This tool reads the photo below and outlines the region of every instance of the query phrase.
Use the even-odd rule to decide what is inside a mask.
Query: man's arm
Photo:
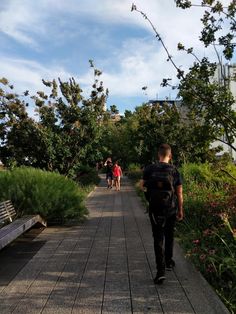
[[[178,204],[177,219],[179,221],[181,221],[182,220],[184,216],[183,203],[183,189],[182,185],[178,185],[176,188],[176,192]]]

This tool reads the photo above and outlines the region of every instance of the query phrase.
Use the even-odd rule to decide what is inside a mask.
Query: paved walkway
[[[162,286],[154,286],[155,268],[151,230],[148,218],[131,184],[125,179],[122,183],[122,191],[106,190],[104,181],[88,198],[87,205],[90,211],[90,218],[83,225],[70,227],[48,227],[41,232],[33,230],[0,252],[0,314],[13,313],[21,314],[32,313],[54,314],[67,313],[163,313],[188,314],[192,313],[207,314],[223,314],[228,312],[213,291],[202,278],[184,258],[182,252],[177,244],[175,250],[176,270],[167,273],[167,280]]]

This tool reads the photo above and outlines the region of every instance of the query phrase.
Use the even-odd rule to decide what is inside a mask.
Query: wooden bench
[[[0,204],[0,250],[13,241],[18,237],[37,223],[41,223],[42,225],[46,227],[46,223],[43,218],[39,215],[24,216],[24,217],[13,220],[16,216],[16,212],[13,205],[12,205],[11,201],[7,200],[8,201],[2,202]]]

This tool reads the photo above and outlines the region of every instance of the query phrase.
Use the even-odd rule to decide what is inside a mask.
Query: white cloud
[[[196,8],[188,10],[182,10],[175,7],[174,1],[158,0],[149,0],[145,2],[141,0],[124,0],[117,1],[105,0],[42,0],[38,1],[26,0],[7,0],[0,11],[0,30],[22,44],[29,45],[34,48],[39,48],[39,38],[52,38],[53,44],[57,40],[63,47],[63,39],[68,35],[72,36],[73,40],[77,42],[80,33],[88,33],[97,44],[96,48],[104,49],[102,56],[96,56],[96,51],[92,51],[87,59],[91,58],[93,53],[97,67],[103,71],[102,79],[105,86],[109,88],[111,96],[124,96],[129,97],[142,95],[142,86],[148,85],[147,93],[150,98],[156,97],[157,92],[160,96],[170,92],[161,88],[160,84],[163,78],[171,77],[176,83],[176,73],[170,62],[166,62],[167,56],[163,48],[156,39],[153,31],[147,21],[137,12],[130,12],[131,5],[134,1],[139,9],[145,12],[151,20],[167,46],[177,65],[186,68],[194,61],[191,57],[181,52],[177,52],[177,43],[181,42],[188,47],[193,46],[197,54],[201,57],[205,54],[213,56],[212,50],[208,53],[199,41],[199,35],[201,28],[200,16],[203,10]],[[23,57],[17,58],[17,51],[14,52],[14,57],[1,55],[0,64],[0,76],[5,76],[16,85],[18,90],[30,89],[32,93],[43,88],[41,78],[50,79],[60,77],[67,80],[70,76],[78,77],[87,94],[93,79],[90,68],[86,73],[73,73],[62,66],[66,58],[67,64],[75,47],[71,46],[67,56],[60,59],[56,51],[48,57],[47,64],[42,64],[31,56],[27,55]],[[125,41],[117,46],[114,40],[110,40],[113,35],[110,31],[111,25],[127,27],[127,32]],[[142,39],[135,35],[134,30],[146,30],[146,37]],[[88,52],[91,42],[81,42],[78,49],[86,48]],[[100,32],[99,25],[107,26],[105,31]],[[96,26],[91,30],[91,20]],[[132,27],[132,34],[129,38],[130,27]],[[79,29],[76,21],[81,23]],[[70,31],[66,30],[70,24]]]
[[[155,44],[141,43],[135,41],[127,47],[117,60],[120,65],[119,71],[104,71],[102,78],[105,84],[109,88],[111,96],[117,96],[121,95],[126,97],[131,96],[143,96],[142,87],[144,86],[148,86],[147,93],[150,98],[156,97],[156,94],[163,94],[167,92],[160,87],[163,77],[170,77],[175,79],[173,68],[170,64],[165,61],[166,59],[165,52],[160,50]]]
[[[132,1],[128,0],[113,1],[107,0],[92,0],[85,0],[81,1],[73,0],[64,1],[52,0],[42,0],[38,2],[30,0],[9,0],[0,13],[0,30],[19,41],[26,44],[33,43],[34,45],[37,40],[32,33],[37,34],[42,33],[46,36],[49,34],[46,32],[51,30],[47,27],[54,21],[59,27],[63,16],[71,15],[78,18],[78,22],[85,16],[99,23],[110,24],[123,24],[135,25],[146,29],[153,32],[144,19],[135,12],[130,12]],[[165,37],[167,33],[175,36],[180,26],[187,22],[189,34],[188,40],[192,37],[192,30],[200,24],[192,23],[194,16],[198,16],[197,11],[193,11],[190,16],[188,11],[184,12],[180,9],[175,8],[174,1],[157,0],[150,0],[145,4],[140,0],[134,1],[140,10],[143,10],[151,19]],[[185,18],[180,24],[180,17],[181,15]],[[181,36],[180,32],[177,37]],[[186,24],[184,26],[186,31]]]
[[[38,10],[37,5],[32,6],[32,1],[28,0],[9,0],[2,8],[0,12],[0,31],[13,38],[17,41],[26,45],[30,45],[38,49],[37,39],[35,35],[43,32],[44,30],[43,22],[44,18],[44,13],[40,10]]]
[[[63,16],[68,23],[73,23],[70,17],[77,17],[78,22],[82,20],[86,17],[97,23],[138,26],[147,30],[153,35],[153,31],[147,21],[137,12],[131,12],[131,6],[133,1],[127,0],[114,1],[106,0],[80,0],[69,0],[65,1],[61,0],[43,0],[39,1],[25,0],[8,0],[5,4],[0,12],[0,30],[19,41],[26,44],[37,42],[37,38],[33,35],[40,33],[47,37],[54,23],[54,32],[61,32],[63,28]],[[199,42],[198,37],[200,32],[201,26],[200,18],[203,12],[203,8],[196,8],[185,10],[176,7],[174,0],[170,1],[162,0],[150,0],[145,3],[141,0],[135,0],[137,8],[147,14],[160,34],[166,42],[170,49],[175,48],[178,41],[183,41],[184,44],[190,45],[199,46]],[[79,31],[74,24],[75,32]],[[228,2],[228,0],[223,1]]]
[[[72,74],[60,67],[51,67],[44,66],[37,62],[21,59],[5,58],[1,57],[0,61],[1,77],[6,77],[16,88],[17,92],[22,92],[28,90],[33,94],[40,90],[45,90],[44,86],[42,83],[42,78],[47,80],[51,80],[59,77],[63,79],[68,80],[68,78],[72,77]]]

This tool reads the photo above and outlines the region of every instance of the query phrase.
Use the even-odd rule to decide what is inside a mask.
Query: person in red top
[[[116,161],[113,168],[113,173],[114,181],[116,189],[116,191],[120,191],[120,179],[122,175],[122,170],[120,166],[119,166],[117,161]]]

